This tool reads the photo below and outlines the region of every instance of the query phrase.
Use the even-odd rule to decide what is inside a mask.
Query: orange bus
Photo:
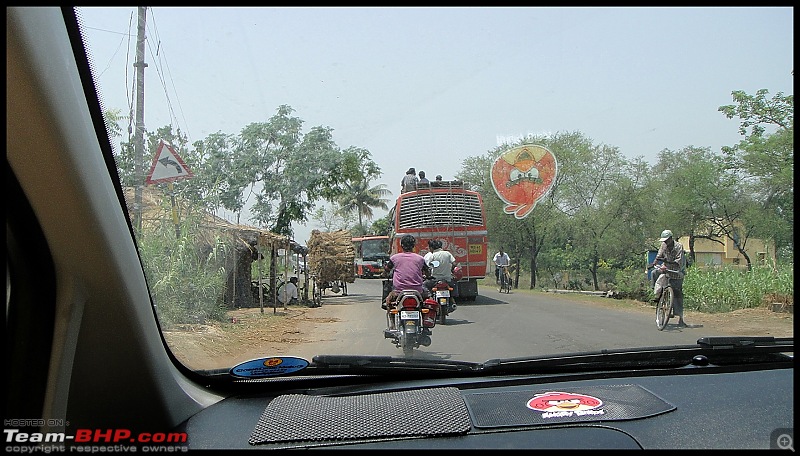
[[[382,275],[385,262],[388,261],[390,248],[389,247],[389,236],[366,236],[353,238],[353,242],[355,249],[354,271],[356,277],[365,278],[381,277]]]
[[[398,197],[395,206],[389,211],[392,222],[391,239],[391,254],[401,251],[400,240],[405,234],[411,234],[417,239],[416,252],[422,255],[428,252],[428,240],[437,239],[442,241],[444,249],[452,253],[462,269],[463,277],[457,283],[456,297],[460,301],[474,301],[478,294],[477,280],[485,278],[487,267],[487,233],[485,209],[479,192],[469,190],[467,185],[460,181],[435,181],[414,191],[403,193]]]

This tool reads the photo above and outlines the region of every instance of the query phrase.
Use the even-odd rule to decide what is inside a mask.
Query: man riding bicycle
[[[500,274],[501,266],[509,267],[510,263],[510,258],[508,254],[504,251],[502,245],[494,256],[493,261],[495,264],[495,274],[498,286],[500,283]]]
[[[669,283],[673,290],[674,294],[673,306],[674,312],[678,317],[678,326],[687,326],[683,317],[683,276],[685,272],[685,261],[683,245],[675,240],[672,231],[667,229],[662,231],[660,238],[661,245],[653,262],[647,267],[653,267],[660,263],[656,269],[661,275],[656,279],[654,289],[655,296],[654,302],[658,302],[664,287]]]

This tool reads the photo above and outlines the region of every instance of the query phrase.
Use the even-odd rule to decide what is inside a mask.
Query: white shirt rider
[[[510,258],[507,253],[506,253],[501,250],[499,252],[494,255],[493,262],[498,266],[508,266],[510,263]]]
[[[453,268],[456,263],[456,259],[451,252],[444,250],[440,247],[435,250],[436,251],[426,253],[424,258],[426,263],[427,264],[431,265],[431,276],[437,279],[443,279],[449,282],[453,280],[452,272]],[[433,260],[438,261],[437,267],[430,264]]]

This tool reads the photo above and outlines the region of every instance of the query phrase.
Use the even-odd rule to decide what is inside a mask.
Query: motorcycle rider
[[[386,275],[392,279],[392,289],[388,294],[385,301],[381,304],[382,309],[388,309],[394,306],[395,300],[404,290],[414,290],[419,292],[423,300],[429,297],[429,293],[424,284],[424,279],[430,274],[430,270],[423,257],[413,251],[417,240],[411,235],[404,235],[401,239],[401,247],[403,251],[392,255],[385,266]],[[423,334],[430,334],[429,328],[424,328]],[[389,329],[395,329],[392,322]]]
[[[395,298],[404,290],[412,289],[418,291],[424,300],[430,295],[424,285],[425,278],[430,274],[430,270],[423,257],[413,251],[417,240],[411,235],[404,235],[401,239],[401,247],[403,251],[392,255],[386,264],[385,269],[387,276],[391,277],[392,283],[392,288],[382,306],[383,309],[392,306]]]
[[[429,251],[424,257],[426,264],[428,264],[431,270],[431,279],[425,282],[426,288],[431,289],[438,280],[444,280],[448,283],[455,293],[457,289],[454,285],[453,280],[453,273],[458,264],[451,252],[443,249],[443,244],[441,240],[432,239],[428,241]],[[433,261],[439,261],[436,265],[432,264]],[[454,293],[453,297],[457,297]]]

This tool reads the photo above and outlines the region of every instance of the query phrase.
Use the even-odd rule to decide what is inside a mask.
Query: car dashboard
[[[546,376],[519,376],[391,381],[359,386],[290,389],[268,394],[234,395],[198,413],[179,427],[187,434],[189,449],[294,449],[321,448],[376,449],[696,449],[778,448],[778,436],[793,435],[793,368],[788,366],[741,371],[689,364],[685,368],[658,372],[645,370],[611,374]]]

